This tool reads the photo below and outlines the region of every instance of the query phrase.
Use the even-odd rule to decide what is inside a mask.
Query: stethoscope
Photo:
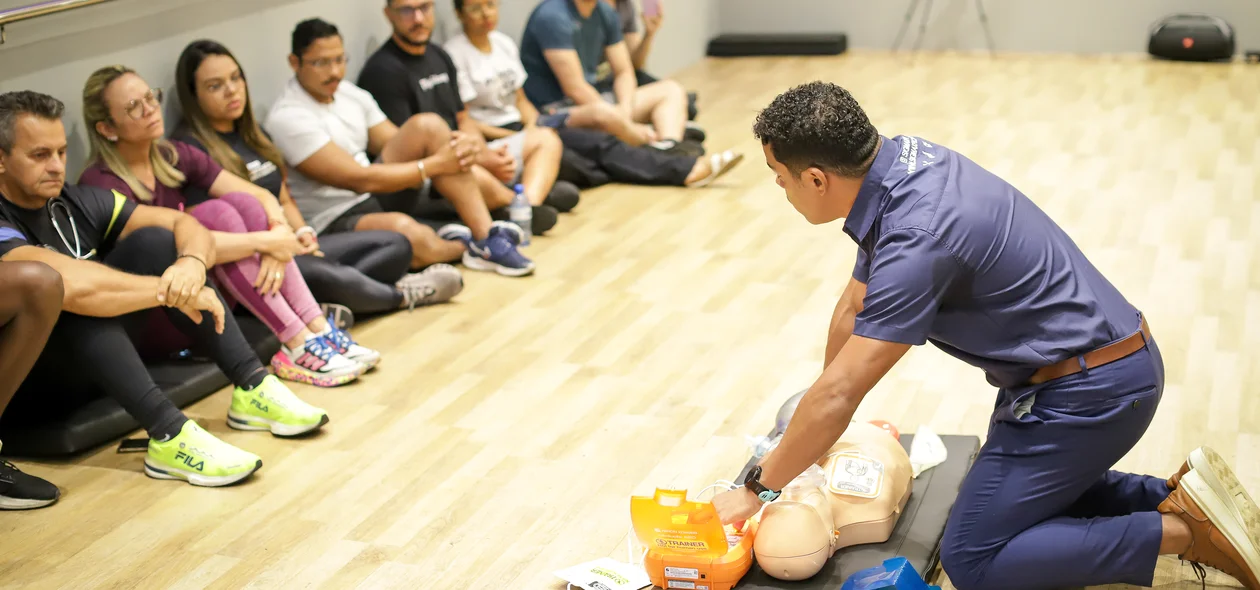
[[[73,250],[72,256],[78,260],[86,260],[92,258],[96,253],[96,248],[91,249],[86,253],[82,253],[80,237],[76,223],[67,205],[58,196],[48,201],[46,206],[52,225],[68,251]],[[69,223],[74,239],[74,246],[72,247],[66,237],[57,219],[56,212],[58,208],[62,210]]]

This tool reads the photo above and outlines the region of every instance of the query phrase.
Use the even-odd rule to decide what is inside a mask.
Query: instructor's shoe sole
[[[1251,580],[1239,579],[1250,590],[1260,590],[1260,538],[1260,512],[1243,491],[1242,496],[1247,498],[1247,503],[1241,505],[1237,503],[1238,497],[1232,497],[1219,492],[1203,477],[1204,471],[1195,468],[1181,478],[1179,485],[1199,507],[1217,529],[1239,553],[1251,575]]]
[[[223,476],[207,476],[194,472],[162,466],[155,466],[146,459],[145,464],[145,474],[150,477],[156,479],[185,481],[193,485],[201,487],[221,487],[233,485],[250,477],[262,467],[262,461],[258,460],[253,469],[242,473]]]
[[[1184,476],[1191,470],[1197,470],[1202,480],[1221,497],[1230,499],[1231,507],[1237,517],[1247,525],[1249,534],[1260,538],[1260,519],[1253,515],[1260,514],[1260,510],[1225,459],[1211,447],[1202,446],[1192,451],[1178,473],[1170,478],[1168,484],[1169,489],[1176,489]],[[1254,516],[1250,519],[1246,517],[1248,513]]]
[[[322,416],[319,422],[307,425],[290,425],[254,416],[246,416],[229,411],[227,422],[228,426],[234,429],[246,431],[269,431],[275,436],[283,438],[298,437],[318,430],[328,423],[329,419],[327,415]]]

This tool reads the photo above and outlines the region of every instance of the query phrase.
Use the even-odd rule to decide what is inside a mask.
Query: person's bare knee
[[[21,293],[23,306],[42,316],[50,314],[55,315],[60,312],[65,292],[63,277],[49,265],[39,262],[18,261],[4,263],[13,266],[12,283],[9,287]]]
[[[535,153],[545,153],[554,152],[558,153],[563,151],[563,146],[560,138],[558,134],[554,129],[546,127],[534,127],[525,132],[524,158],[528,160]]]

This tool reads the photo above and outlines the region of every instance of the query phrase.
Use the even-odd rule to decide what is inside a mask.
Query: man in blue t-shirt
[[[1260,590],[1260,511],[1221,456],[1204,446],[1192,451],[1179,472],[1168,479],[1113,471],[1111,467],[1131,450],[1152,423],[1164,389],[1164,363],[1147,319],[1087,257],[1060,226],[1017,188],[955,151],[915,136],[883,137],[847,90],[818,81],[788,90],[759,114],[753,129],[770,167],[792,206],[812,225],[844,219],[843,230],[857,245],[856,265],[832,316],[821,376],[802,397],[777,447],[748,472],[743,487],[714,496],[712,503],[724,523],[750,518],[841,438],[864,397],[911,347],[927,343],[982,371],[999,391],[986,439],[958,493],[939,550],[940,563],[959,590],[1041,590],[1122,583],[1150,587],[1159,554],[1170,554],[1226,572],[1250,590]]]
[[[527,22],[521,43],[521,59],[528,76],[524,86],[527,97],[543,112],[538,124],[560,128],[568,126],[603,130],[632,145],[651,145],[660,149],[696,155],[704,152],[696,133],[687,141],[688,98],[682,85],[668,79],[639,87],[633,64],[621,32],[621,23],[616,9],[599,0],[543,0],[534,10]],[[612,67],[614,92],[601,94],[596,88],[598,68],[605,58]]]

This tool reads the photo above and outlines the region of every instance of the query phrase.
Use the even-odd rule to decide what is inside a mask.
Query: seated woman
[[[215,41],[197,40],[186,47],[177,62],[176,85],[184,117],[174,137],[207,152],[223,168],[278,196],[288,220],[298,229],[296,235],[309,252],[295,257],[298,269],[318,302],[344,305],[356,314],[372,314],[448,301],[462,290],[463,282],[458,269],[446,263],[433,264],[420,273],[408,274],[414,260],[411,244],[402,234],[388,231],[356,231],[329,235],[320,240],[304,219],[288,190],[283,156],[256,122],[243,69],[228,49]]]
[[[523,91],[526,74],[519,58],[519,49],[511,38],[498,30],[498,0],[456,0],[455,4],[464,32],[444,45],[460,72],[461,91],[472,117],[487,126],[517,131],[538,125],[539,113]],[[559,133],[566,147],[580,159],[592,161],[576,167],[601,166],[614,181],[695,187],[706,186],[738,165],[744,155],[729,150],[704,157],[678,155],[651,148],[630,146],[608,134],[590,130],[560,129]]]
[[[283,341],[283,348],[270,361],[278,377],[323,387],[338,386],[355,380],[379,361],[380,354],[357,344],[343,331],[329,325],[292,259],[297,255],[314,251],[297,239],[274,195],[223,169],[201,151],[185,143],[163,140],[164,124],[161,108],[161,89],[153,89],[132,70],[122,66],[108,66],[93,73],[83,87],[83,114],[92,149],[89,165],[80,178],[80,183],[110,189],[141,203],[183,210],[186,205],[195,205],[190,214],[214,233],[216,266],[212,269],[221,288],[265,323]],[[201,204],[187,203],[183,187],[204,188],[213,198]]]

